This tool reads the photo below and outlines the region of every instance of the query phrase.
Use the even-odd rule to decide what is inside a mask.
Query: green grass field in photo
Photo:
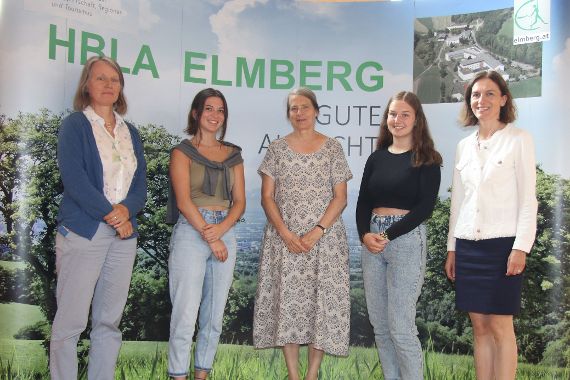
[[[2,321],[0,324],[0,339],[12,339],[14,335],[18,332],[20,328],[28,326],[43,320],[45,319],[39,307],[34,305],[23,304],[10,302],[11,303],[0,303],[0,320]]]
[[[210,380],[255,380],[286,379],[286,367],[280,350],[273,349],[257,350],[250,346],[220,345]],[[115,379],[167,379],[167,342],[124,342],[118,362]],[[39,341],[10,341],[3,339],[1,343],[0,379],[16,379],[20,380],[49,379],[47,368],[47,359]],[[319,378],[329,380],[383,379],[378,361],[376,350],[372,348],[351,347],[349,358],[326,356],[322,364]],[[458,380],[475,378],[471,356],[441,354],[429,351],[425,353],[425,380]],[[563,369],[526,364],[520,364],[517,379],[540,379],[563,380],[570,378],[570,369]],[[301,371],[306,371],[306,348],[301,348]]]
[[[522,81],[509,83],[509,88],[514,98],[535,97],[541,96],[542,90],[542,77],[535,77]]]
[[[13,303],[0,303],[0,380],[24,380],[49,379],[47,367],[47,356],[40,340],[13,340],[13,336],[22,327],[31,325],[44,319],[38,306]],[[252,346],[221,344],[209,380],[257,380],[286,379],[286,367],[280,350],[274,349],[255,350]],[[116,379],[167,379],[167,342],[125,341],[121,349],[116,372]],[[321,367],[320,378],[326,380],[332,379],[336,380],[383,379],[375,348],[351,347],[349,356],[345,358],[325,356]],[[425,380],[458,380],[475,378],[472,357],[468,356],[441,354],[428,349],[425,353]],[[520,363],[517,379],[539,379],[566,380],[570,378],[570,369],[565,369]],[[301,348],[301,370],[306,371],[306,348]]]
[[[426,72],[422,76],[420,80],[420,84],[417,90],[417,96],[421,99],[422,103],[432,104],[436,104],[440,102],[440,96],[441,75],[437,66],[438,65],[434,65]]]
[[[7,270],[12,271],[19,269],[25,269],[26,267],[26,263],[22,261],[12,261],[0,260],[0,268],[3,268]]]

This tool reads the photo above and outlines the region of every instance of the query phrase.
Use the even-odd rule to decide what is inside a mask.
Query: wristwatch
[[[323,231],[323,234],[324,236],[327,232],[329,230],[320,224],[318,224],[315,226],[319,228]]]

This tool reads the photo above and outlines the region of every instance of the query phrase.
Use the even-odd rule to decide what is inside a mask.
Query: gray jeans
[[[385,379],[401,379],[410,380],[423,379],[423,359],[421,346],[417,336],[418,332],[415,323],[416,305],[424,279],[426,264],[426,230],[423,224],[408,233],[389,242],[384,251],[379,254],[370,253],[363,245],[362,254],[362,266],[366,300],[370,321],[374,329],[375,339]],[[371,232],[384,232],[400,216],[378,216],[373,214],[371,222]]]
[[[88,379],[114,380],[115,365],[120,348],[122,335],[118,327],[126,303],[135,256],[137,239],[120,240],[111,226],[101,223],[93,239],[89,240],[70,231],[60,230],[56,237],[57,304],[58,308],[53,322],[50,349],[50,371],[52,380],[77,380],[77,345],[80,334],[86,329],[90,305],[92,305],[92,328],[90,336],[91,343],[89,352]]]

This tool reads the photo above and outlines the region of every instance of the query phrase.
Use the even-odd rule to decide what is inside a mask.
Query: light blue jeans
[[[172,308],[169,343],[168,372],[170,376],[183,376],[188,374],[190,350],[196,322],[199,312],[197,341],[195,351],[195,370],[211,371],[222,328],[224,310],[232,282],[236,256],[236,241],[233,227],[221,238],[228,250],[228,259],[224,262],[218,261],[212,253],[208,245],[201,237],[198,231],[181,215],[173,230],[170,243],[169,270],[169,286]],[[214,211],[199,209],[207,224],[219,224],[227,215],[227,211]]]
[[[363,245],[362,254],[362,266],[366,300],[370,321],[374,329],[375,339],[384,376],[386,380],[399,379],[412,380],[423,379],[423,360],[422,351],[415,322],[416,312],[416,305],[424,280],[426,264],[426,230],[423,224],[410,232],[391,241],[380,254],[370,253]],[[383,232],[393,223],[403,216],[380,216],[373,214],[371,220],[371,232]]]

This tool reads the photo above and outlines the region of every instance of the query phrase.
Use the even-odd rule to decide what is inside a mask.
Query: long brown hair
[[[377,142],[376,149],[387,149],[393,142],[393,137],[388,128],[387,120],[391,103],[398,100],[404,101],[414,110],[416,119],[414,127],[412,131],[412,140],[413,166],[416,167],[423,165],[432,165],[434,164],[441,165],[443,161],[440,153],[435,150],[434,143],[428,128],[428,123],[423,110],[420,100],[413,92],[401,91],[390,98],[384,112],[380,127],[379,137]]]
[[[83,68],[79,83],[74,97],[73,106],[74,110],[79,111],[83,111],[91,102],[90,96],[88,92],[87,85],[88,82],[91,77],[91,69],[96,62],[102,61],[114,69],[117,73],[119,77],[121,87],[117,101],[113,104],[113,108],[118,114],[123,115],[127,112],[127,102],[123,92],[125,83],[124,81],[124,77],[119,65],[112,58],[104,56],[93,56],[87,60]]]
[[[491,70],[489,71],[484,71],[477,74],[468,85],[465,92],[464,103],[460,119],[464,126],[473,126],[478,124],[479,122],[471,108],[471,101],[472,89],[476,82],[484,78],[487,78],[493,81],[499,88],[501,92],[501,96],[506,96],[507,98],[504,106],[502,106],[500,110],[499,121],[506,124],[513,122],[516,118],[516,108],[513,101],[513,97],[504,78],[496,71]]]

